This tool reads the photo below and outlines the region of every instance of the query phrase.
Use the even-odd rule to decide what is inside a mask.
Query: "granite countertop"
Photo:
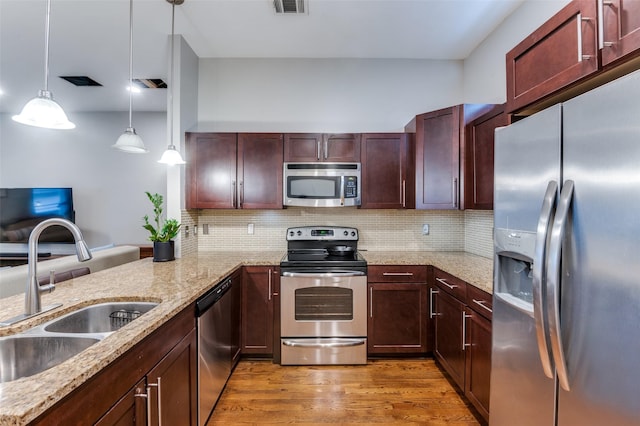
[[[62,302],[61,307],[9,327],[0,327],[0,336],[12,335],[41,324],[81,307],[101,302],[130,300],[159,302],[158,306],[131,323],[62,364],[32,376],[0,384],[0,425],[26,425],[139,342],[168,320],[190,305],[215,284],[242,265],[278,265],[283,255],[280,251],[242,252],[222,253],[212,252],[191,256],[164,263],[153,263],[150,257],[60,283],[52,294],[42,294],[42,306]],[[482,289],[491,292],[492,284],[492,260],[462,252],[438,252],[416,251],[405,252],[379,251],[366,251],[362,253],[370,265],[410,264],[415,265],[433,265]],[[5,319],[22,313],[24,308],[24,293],[0,300],[0,316]]]

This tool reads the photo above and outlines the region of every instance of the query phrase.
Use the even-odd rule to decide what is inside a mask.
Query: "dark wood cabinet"
[[[494,151],[495,129],[509,124],[508,116],[505,112],[505,105],[495,105],[491,110],[469,123],[465,128],[465,135],[460,154],[463,163],[461,169],[461,209],[476,209],[489,210],[493,209],[494,167]]]
[[[193,385],[197,379],[196,365],[197,355],[195,329],[190,334],[184,337],[181,342],[168,353],[147,375],[147,396],[151,409],[151,416],[148,420],[148,425],[196,425],[197,421],[196,415],[197,392]]]
[[[467,123],[475,119],[490,109],[494,105],[468,105],[464,104],[450,107],[418,115],[405,127],[405,131],[412,134],[415,139],[415,209],[460,209],[460,148],[464,143],[464,128]]]
[[[274,350],[274,299],[277,294],[279,276],[275,267],[247,266],[243,268],[242,285],[242,354],[273,356]]]
[[[283,144],[283,138],[281,134],[187,133],[186,148],[187,163],[186,172],[186,208],[231,209],[241,208],[254,209],[273,209],[282,208]]]
[[[238,184],[238,207],[246,209],[278,209],[283,207],[283,134],[250,134],[240,133],[238,137],[238,170],[237,174]]]
[[[391,133],[389,134],[362,134],[361,147],[362,179],[362,201],[361,208],[380,209],[402,209],[415,207],[415,191],[414,150],[412,142],[406,133]]]
[[[490,384],[491,368],[492,337],[491,322],[471,309],[467,322],[466,335],[468,344],[466,352],[466,367],[465,394],[485,420],[489,419]]]
[[[573,0],[541,26],[506,54],[507,95],[506,112],[518,116],[526,116],[556,103],[564,101],[639,68],[640,64],[640,2],[625,0]]]
[[[142,424],[157,425],[160,413],[163,424],[197,425],[197,378],[196,374],[197,358],[194,307],[189,306],[87,381],[33,422],[34,425],[84,424],[117,425],[138,425]],[[151,412],[151,417],[146,419],[146,412]]]
[[[318,161],[337,162],[360,162],[360,134],[355,134],[351,133],[341,134],[305,133],[289,133],[284,135],[284,162],[314,162]]]
[[[95,423],[95,426],[147,426],[146,393],[146,379],[142,379],[103,416]]]
[[[430,268],[429,273],[429,299],[430,309],[429,313],[434,325],[434,355],[436,359],[482,416],[488,423],[489,417],[489,401],[491,366],[492,334],[491,328],[492,310],[492,300],[491,295],[437,268]]]
[[[631,55],[637,55],[640,48],[640,2],[635,0],[608,0],[597,3],[601,6],[600,16],[602,20],[602,30],[601,39],[599,43],[601,50],[601,61],[603,66],[611,64],[624,57]]]
[[[426,275],[426,266],[398,265],[396,266],[369,266],[368,279],[368,303],[369,307],[367,340],[368,346],[368,354],[372,355],[395,354],[424,354],[429,350],[427,346],[428,338],[428,309]]]
[[[574,0],[506,54],[507,72],[507,113],[514,112],[540,99],[593,73],[598,70],[597,43],[597,9],[595,0]]]
[[[237,135],[233,133],[186,133],[186,186],[185,190],[186,198],[186,208],[228,209],[236,207],[237,140]]]

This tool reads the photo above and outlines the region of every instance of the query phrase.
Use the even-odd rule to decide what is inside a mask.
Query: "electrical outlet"
[[[249,235],[253,235],[254,233],[254,225],[253,223],[249,223],[247,226],[247,232]]]
[[[202,225],[202,231],[204,235],[208,235],[209,233],[209,224],[206,224],[206,223]]]
[[[423,224],[422,229],[422,234],[425,235],[429,235],[429,228],[430,228],[429,224]]]
[[[185,239],[186,238],[190,237],[189,236],[189,227],[187,224],[184,228]]]

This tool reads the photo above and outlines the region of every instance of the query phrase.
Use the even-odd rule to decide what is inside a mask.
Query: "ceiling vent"
[[[306,14],[308,10],[306,0],[273,0],[275,10],[276,14]]]
[[[59,77],[67,81],[76,86],[101,86],[103,85],[99,83],[87,76],[61,76]]]
[[[141,89],[166,89],[168,84],[161,79],[133,79],[133,84],[137,87]]]

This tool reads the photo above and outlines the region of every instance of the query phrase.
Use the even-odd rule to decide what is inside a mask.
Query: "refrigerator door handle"
[[[544,313],[543,288],[546,284],[545,275],[545,263],[547,251],[547,243],[553,210],[555,209],[558,184],[556,181],[550,181],[545,192],[537,227],[533,266],[532,270],[533,308],[538,350],[544,373],[547,377],[553,379],[554,375],[550,357],[549,344],[547,340],[547,322]]]
[[[547,295],[546,299],[549,324],[549,331],[552,349],[559,383],[563,390],[570,391],[567,368],[562,341],[560,318],[560,291],[561,269],[561,250],[564,237],[574,189],[574,182],[568,179],[564,184],[561,192],[557,210],[552,228],[546,267],[547,271]]]

